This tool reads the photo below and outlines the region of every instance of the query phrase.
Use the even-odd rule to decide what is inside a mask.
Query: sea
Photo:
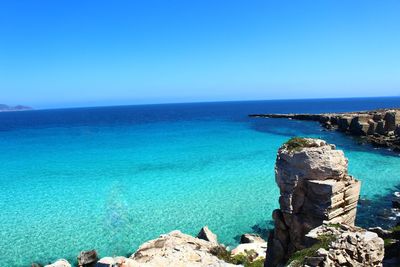
[[[357,224],[365,227],[379,225],[396,220],[385,213],[390,205],[390,195],[400,184],[400,155],[387,149],[376,149],[356,138],[334,131],[326,131],[316,122],[281,119],[249,118],[251,113],[312,113],[353,111],[400,107],[400,97],[386,98],[364,98],[195,103],[55,109],[0,113],[0,266],[29,266],[34,262],[45,264],[62,257],[74,263],[80,250],[96,249],[100,256],[130,255],[144,242],[176,229],[195,236],[205,224],[217,235],[220,242],[233,248],[242,233],[258,233],[265,236],[272,227],[271,214],[278,205],[279,191],[274,179],[274,166],[278,148],[291,137],[297,136],[322,138],[342,149],[349,161],[349,173],[363,182]]]

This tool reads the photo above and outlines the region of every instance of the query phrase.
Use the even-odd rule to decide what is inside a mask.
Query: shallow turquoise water
[[[0,266],[26,266],[35,261],[44,263],[62,257],[73,260],[80,250],[97,249],[101,255],[127,255],[135,251],[140,244],[161,234],[176,229],[195,235],[202,226],[207,225],[219,236],[220,241],[228,245],[234,245],[236,236],[246,232],[252,232],[257,227],[266,228],[273,209],[277,207],[278,190],[274,180],[274,165],[276,152],[280,145],[293,135],[302,135],[322,137],[344,149],[350,163],[350,173],[362,180],[362,193],[364,197],[375,198],[385,194],[399,182],[400,166],[398,156],[381,150],[373,150],[368,146],[361,146],[346,136],[332,132],[323,132],[317,123],[282,120],[263,120],[247,119],[247,109],[233,109],[228,112],[216,111],[206,115],[193,115],[193,108],[191,116],[176,118],[181,111],[166,118],[142,121],[143,116],[121,121],[116,114],[105,120],[103,116],[98,124],[76,119],[81,123],[73,123],[75,117],[64,110],[61,117],[71,120],[48,124],[23,114],[11,119],[2,114],[3,124],[0,135]],[[46,117],[43,121],[49,121],[50,111],[31,113],[35,117]],[[87,115],[84,110],[76,113]],[[231,116],[235,111],[239,115]]]

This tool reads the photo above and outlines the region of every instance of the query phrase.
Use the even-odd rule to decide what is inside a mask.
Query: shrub
[[[289,139],[285,144],[288,150],[291,151],[300,151],[302,148],[307,147],[311,147],[315,146],[308,140],[304,138],[300,137],[294,137],[290,139]]]
[[[312,246],[296,252],[292,255],[288,261],[288,263],[292,263],[292,266],[298,267],[299,266],[303,266],[307,258],[315,255],[318,249],[323,248],[327,250],[328,250],[329,246],[329,244],[335,240],[335,237],[332,235],[322,235],[318,237],[318,242]]]
[[[211,249],[210,252],[217,257],[225,262],[237,265],[241,264],[245,267],[263,267],[264,263],[264,258],[261,258],[256,260],[254,259],[258,256],[254,250],[246,251],[245,253],[241,253],[237,255],[233,256],[231,254],[226,248],[221,246],[218,246]]]

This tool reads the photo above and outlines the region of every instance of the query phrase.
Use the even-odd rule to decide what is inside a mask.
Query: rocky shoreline
[[[177,230],[162,235],[155,239],[144,243],[129,257],[118,256],[116,257],[106,257],[100,258],[96,250],[82,251],[77,255],[77,266],[84,267],[132,267],[187,266],[202,267],[200,266],[217,267],[250,266],[259,267],[263,266],[267,247],[267,242],[257,235],[251,234],[243,234],[239,245],[235,248],[230,250],[218,242],[218,237],[205,226],[200,231],[196,237],[181,232]],[[43,267],[69,267],[74,266],[65,259],[60,259],[52,263],[45,265]],[[32,267],[42,267],[42,265],[33,262]]]
[[[259,236],[252,234],[243,234],[240,239],[240,245],[233,249],[228,248],[218,242],[218,237],[206,226],[202,228],[196,237],[188,235],[176,230],[143,244],[129,257],[100,257],[95,250],[80,252],[77,258],[78,266],[87,267],[132,267],[185,266],[230,267],[234,266],[255,267],[276,267],[285,266],[298,267],[373,266],[400,266],[400,225],[390,230],[384,230],[378,227],[364,229],[355,225],[355,221],[361,185],[360,181],[348,173],[348,161],[342,150],[337,150],[336,146],[319,139],[305,138],[292,138],[279,148],[275,168],[275,180],[280,190],[279,209],[273,210],[274,229],[270,231],[267,243]],[[44,267],[72,267],[66,259],[60,259]],[[400,195],[397,203],[395,198],[393,205],[400,203]],[[32,264],[32,267],[40,267],[44,265]]]
[[[354,112],[334,113],[310,114],[250,114],[249,117],[258,118],[281,118],[298,120],[315,121],[320,123],[325,128],[331,130],[336,130],[347,133],[354,136],[358,136],[374,146],[390,148],[394,151],[399,152],[400,150],[400,109],[380,109],[378,110]]]

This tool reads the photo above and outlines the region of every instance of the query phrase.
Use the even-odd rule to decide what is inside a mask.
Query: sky
[[[39,108],[156,103],[243,100],[388,96],[400,96],[400,0],[308,0],[265,0],[261,1],[247,0],[169,0],[115,1],[89,0],[19,0],[15,1],[0,1],[0,103],[29,105]]]

